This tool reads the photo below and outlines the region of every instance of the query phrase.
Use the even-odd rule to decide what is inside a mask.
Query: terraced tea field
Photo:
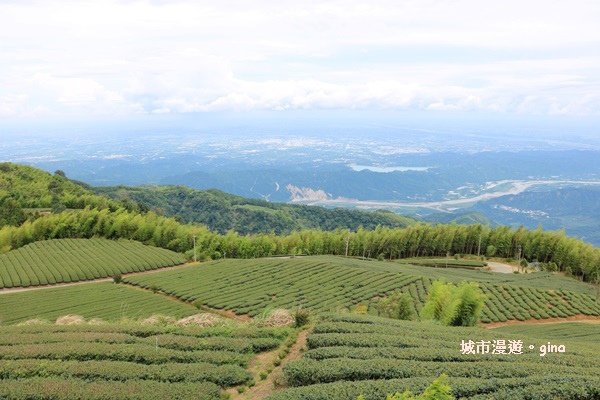
[[[452,268],[475,269],[479,269],[485,267],[486,265],[485,261],[469,260],[456,260],[453,258],[433,258],[429,259],[425,258],[407,258],[393,261],[402,264],[408,264],[428,267],[443,268]]]
[[[600,345],[600,319],[597,324],[577,322],[546,324],[516,325],[494,328],[494,332],[498,332],[514,334],[521,334],[541,339],[552,340],[563,340],[576,341],[595,346]]]
[[[117,274],[145,271],[181,264],[185,262],[185,258],[180,254],[167,250],[154,247],[146,246],[138,242],[125,242],[100,239],[58,239],[31,243],[21,248],[0,255],[0,288],[24,287],[74,282],[108,277]]]
[[[35,318],[46,320],[53,322],[56,318],[69,314],[75,314],[90,318],[99,318],[109,321],[117,320],[125,317],[134,319],[148,317],[154,314],[164,314],[179,318],[197,313],[196,308],[168,298],[123,285],[117,285],[111,282],[94,282],[61,287],[2,294],[0,296],[0,323],[5,324],[12,324]]]
[[[249,359],[258,353],[277,349],[292,331],[286,328],[223,327],[219,328],[184,328],[125,325],[81,325],[75,326],[32,325],[22,326],[0,327],[0,398],[21,399],[27,398],[70,399],[220,399],[226,387],[248,384],[255,378],[246,368]]]
[[[220,309],[229,309],[239,314],[247,314],[252,317],[258,314],[268,307],[277,308],[306,308],[316,311],[328,311],[352,306],[366,299],[385,295],[389,291],[419,282],[423,285],[423,280],[419,277],[381,272],[375,272],[346,265],[335,258],[319,257],[302,259],[227,260],[212,262],[178,271],[166,271],[150,275],[139,275],[126,278],[124,282],[146,288],[155,285],[164,292],[186,301],[199,300],[210,307]]]
[[[490,322],[505,322],[509,320],[525,321],[532,318],[538,320],[552,318],[563,318],[580,314],[595,316],[600,316],[600,305],[591,296],[560,290],[552,291],[535,289],[530,287],[506,286],[483,284],[479,286],[487,297],[481,321],[485,323]]]
[[[257,315],[267,308],[306,308],[316,312],[338,311],[345,308],[353,310],[358,304],[365,306],[370,314],[377,314],[376,306],[379,298],[389,295],[394,291],[406,292],[413,298],[416,311],[420,310],[426,299],[426,293],[433,280],[428,276],[418,276],[401,272],[397,263],[350,260],[338,257],[308,257],[295,259],[222,260],[178,270],[164,271],[149,275],[132,276],[125,279],[126,283],[146,288],[156,286],[163,292],[185,301],[199,300],[209,307],[230,310],[238,314]],[[531,280],[523,279],[528,284],[522,287],[512,285],[519,282],[513,278],[510,285],[481,283],[481,288],[487,296],[482,322],[503,322],[509,320],[545,319],[553,317],[564,317],[581,314],[595,316],[600,315],[600,307],[590,295],[561,290],[553,291],[534,288]],[[458,272],[480,273],[480,271],[459,271]],[[421,267],[428,271],[436,269]],[[493,276],[502,274],[485,273]],[[389,266],[393,270],[385,270]]]
[[[364,267],[377,271],[398,272],[413,275],[426,276],[435,280],[444,278],[447,281],[458,283],[465,281],[470,281],[498,285],[521,286],[547,290],[552,290],[559,289],[581,294],[586,294],[590,296],[595,296],[596,290],[593,285],[587,284],[572,278],[546,272],[536,272],[524,274],[509,274],[495,273],[483,270],[471,270],[455,268],[446,268],[442,266],[435,268],[414,265],[398,262],[371,262],[364,263]]]
[[[484,330],[477,328],[451,328],[420,322],[397,321],[366,316],[332,315],[317,323],[313,332],[307,338],[308,351],[304,353],[301,360],[290,362],[283,369],[287,382],[293,387],[269,396],[269,400],[317,400],[355,399],[362,394],[366,400],[386,399],[386,395],[409,390],[419,394],[441,374],[449,375],[448,383],[455,398],[507,400],[536,399],[570,399],[591,400],[600,398],[600,348],[557,339],[555,343],[565,345],[565,353],[547,353],[542,358],[540,346],[547,344],[547,340],[530,338],[524,335],[515,335],[495,330]],[[461,345],[462,340],[489,343],[489,352],[482,351],[475,354],[462,354]],[[510,340],[522,342],[521,355],[516,351],[510,354]],[[502,355],[499,346],[502,339],[507,346]],[[495,349],[499,350],[496,355],[491,352]]]

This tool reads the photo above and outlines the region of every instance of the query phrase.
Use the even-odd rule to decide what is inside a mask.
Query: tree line
[[[115,210],[110,208],[100,209],[87,207],[82,210],[63,212],[29,219],[19,226],[5,226],[0,229],[0,252],[5,252],[35,241],[57,238],[81,238],[102,237],[110,239],[129,239],[183,253],[192,259],[194,248],[194,235],[196,239],[196,253],[199,259],[238,258],[254,258],[278,255],[304,254],[311,255],[345,255],[353,257],[382,258],[390,260],[412,257],[428,257],[460,254],[507,258],[521,258],[531,262],[536,261],[587,281],[600,281],[600,250],[578,239],[566,236],[565,231],[552,231],[513,229],[505,226],[496,228],[480,225],[440,225],[418,224],[403,228],[378,227],[370,230],[360,228],[355,231],[344,229],[325,231],[318,229],[301,230],[287,235],[264,234],[242,235],[232,230],[224,234],[215,232],[202,225],[192,224],[182,224],[172,218],[167,218],[151,212],[141,214],[122,208]]]

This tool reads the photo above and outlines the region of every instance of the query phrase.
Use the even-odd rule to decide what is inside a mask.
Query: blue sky
[[[460,113],[469,112],[534,116],[598,116],[600,109],[600,1],[510,0],[492,2],[471,0],[317,1],[94,1],[0,1],[0,120],[13,121],[28,119],[104,117],[114,118],[237,111],[334,110],[430,110]]]

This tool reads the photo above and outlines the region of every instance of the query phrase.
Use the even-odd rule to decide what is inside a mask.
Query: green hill
[[[167,217],[176,216],[187,222],[201,223],[222,234],[232,229],[241,234],[267,233],[284,234],[305,229],[314,229],[333,230],[339,228],[356,230],[361,226],[366,229],[373,229],[378,225],[396,228],[400,228],[415,224],[416,220],[387,211],[364,211],[339,208],[329,209],[321,207],[268,202],[263,200],[243,198],[214,189],[202,190],[191,189],[183,186],[165,186],[137,187],[116,186],[94,188],[95,193],[107,196],[117,201],[129,200],[134,203],[145,205],[156,211],[162,210]]]
[[[6,225],[19,226],[28,219],[40,214],[55,213],[66,210],[83,209],[88,206],[92,208],[109,208],[113,210],[123,207],[133,210],[136,208],[123,202],[119,204],[104,197],[96,195],[84,184],[69,180],[62,171],[57,171],[53,175],[33,167],[5,162],[0,164],[0,227]]]
[[[70,181],[59,171],[53,175],[38,169],[27,166],[8,163],[0,163],[0,199],[9,197],[17,201],[22,207],[29,208],[41,208],[52,207],[55,203],[59,202],[65,205],[69,208],[78,208],[77,206],[80,198],[91,193],[80,186]]]
[[[457,224],[472,225],[480,224],[484,225],[488,225],[492,227],[498,226],[499,225],[482,214],[478,212],[464,212],[462,213],[437,213],[429,215],[423,218],[427,220],[427,221],[446,224],[457,223]]]

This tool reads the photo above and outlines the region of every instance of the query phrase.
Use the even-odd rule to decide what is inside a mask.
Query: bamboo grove
[[[282,236],[272,234],[240,235],[232,230],[224,235],[213,232],[201,225],[182,225],[174,219],[159,216],[152,212],[142,214],[120,209],[113,211],[109,209],[87,209],[63,212],[40,217],[27,221],[18,227],[5,226],[0,229],[0,253],[21,247],[35,241],[59,238],[83,238],[102,237],[110,239],[125,238],[186,254],[192,259],[195,239],[198,259],[239,258],[252,258],[296,254],[319,255],[345,255],[353,257],[396,259],[422,256],[426,257],[464,254],[517,259],[518,255],[529,262],[537,261],[551,270],[558,270],[591,282],[600,282],[600,249],[575,238],[567,237],[563,231],[530,230],[522,228],[514,229],[505,226],[494,228],[480,225],[443,225],[419,224],[400,229],[378,227],[373,230],[359,229],[355,232],[339,229],[333,231],[305,230]]]

